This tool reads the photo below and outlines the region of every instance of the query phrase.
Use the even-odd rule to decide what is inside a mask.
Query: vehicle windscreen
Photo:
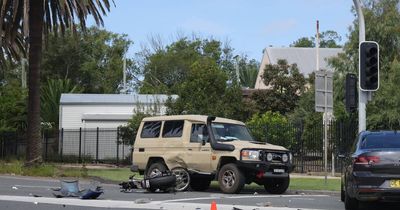
[[[361,142],[360,147],[362,149],[377,149],[392,148],[396,148],[400,149],[400,133],[398,134],[395,133],[391,134],[371,134],[364,136]]]
[[[250,141],[254,141],[254,140],[249,132],[249,130],[243,125],[224,123],[212,123],[212,127],[214,134],[216,140],[221,141],[230,141],[237,140]]]

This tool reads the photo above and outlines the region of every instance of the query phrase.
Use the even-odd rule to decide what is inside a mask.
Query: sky
[[[348,29],[355,17],[351,12],[353,0],[115,0],[115,5],[104,19],[104,28],[115,33],[126,34],[134,43],[130,48],[127,56],[132,57],[141,50],[142,45],[149,45],[149,37],[161,37],[163,44],[169,44],[177,39],[178,35],[186,35],[191,37],[193,33],[204,38],[212,37],[224,42],[228,42],[235,49],[234,54],[246,55],[252,59],[261,60],[263,49],[268,46],[281,47],[287,47],[299,38],[314,36],[316,32],[316,21],[319,20],[320,26],[320,31],[333,30],[339,33],[342,37],[342,44],[347,40]]]

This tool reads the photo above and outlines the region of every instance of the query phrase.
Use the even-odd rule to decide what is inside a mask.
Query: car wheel
[[[264,185],[265,190],[269,193],[274,194],[283,194],[287,189],[289,187],[290,179],[289,177],[285,178],[274,178],[266,180],[266,182]]]
[[[171,169],[172,175],[173,173],[176,177],[176,185],[175,190],[178,191],[183,191],[187,190],[190,185],[190,176],[187,170],[183,168],[179,167]]]
[[[192,190],[197,191],[203,191],[208,189],[210,185],[211,181],[211,179],[207,177],[203,177],[193,176],[191,178],[190,186]]]
[[[356,210],[358,209],[358,205],[359,203],[357,199],[355,198],[350,197],[350,196],[346,190],[345,192],[345,200],[344,198],[345,208],[347,210]]]
[[[242,189],[245,183],[245,177],[236,165],[232,163],[230,163],[225,165],[219,170],[218,177],[219,186],[222,192],[230,194],[237,193],[239,193]]]
[[[161,175],[161,173],[167,170],[167,168],[164,163],[158,162],[154,162],[148,167],[145,174],[145,178],[151,178],[155,177],[159,175]],[[151,192],[155,192],[157,189],[158,188],[151,187],[148,189],[147,190]]]
[[[346,201],[345,200],[345,193],[343,183],[341,183],[341,196],[340,197],[342,202]]]

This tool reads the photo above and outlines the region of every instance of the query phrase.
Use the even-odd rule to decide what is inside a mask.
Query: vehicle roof
[[[175,120],[185,120],[202,122],[206,123],[207,119],[208,116],[204,115],[169,115],[167,116],[159,116],[147,117],[142,120],[145,121],[156,121]],[[228,123],[232,124],[236,124],[245,125],[243,122],[226,118],[216,117],[216,119],[212,122]]]

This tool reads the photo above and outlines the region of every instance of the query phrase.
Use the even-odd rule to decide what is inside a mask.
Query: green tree
[[[147,50],[141,53],[141,74],[143,75],[144,79],[140,88],[139,89],[141,93],[154,93],[175,94],[179,92],[180,83],[186,80],[192,65],[198,60],[206,58],[213,60],[221,70],[227,73],[229,77],[234,77],[234,68],[233,59],[231,54],[232,50],[229,46],[225,46],[219,41],[212,39],[205,39],[195,38],[191,40],[187,38],[182,38],[171,44],[165,47],[163,46],[154,46],[155,52]]]
[[[237,63],[239,70],[240,85],[245,88],[254,88],[258,74],[260,64],[259,63],[259,62],[254,59],[248,60],[246,56],[241,56],[237,62]]]
[[[46,49],[43,53],[42,80],[51,78],[56,79],[67,79],[71,80],[72,84],[78,85],[83,88],[83,91],[87,93],[116,93],[122,89],[123,67],[123,63],[124,55],[132,42],[127,37],[125,34],[121,35],[97,28],[98,27],[92,27],[84,31],[80,30],[74,33],[71,31],[66,32],[62,37],[50,34],[47,39]],[[131,80],[133,76],[134,64],[131,59],[127,59],[127,81]]]
[[[268,111],[263,114],[259,115],[257,114],[253,115],[251,119],[246,123],[250,130],[252,134],[257,140],[267,142],[273,144],[280,145],[290,149],[295,146],[294,138],[291,138],[291,134],[289,128],[288,130],[289,124],[287,118],[279,113],[275,112]]]
[[[5,44],[2,40],[0,43],[2,47],[8,49],[16,43],[16,38],[20,32],[28,38],[29,53],[28,58],[29,63],[28,102],[27,151],[26,158],[28,165],[42,161],[41,155],[40,120],[40,74],[42,55],[43,34],[47,34],[51,32],[64,32],[65,28],[69,27],[75,30],[75,22],[79,22],[81,27],[85,29],[87,16],[91,15],[99,26],[103,23],[101,16],[105,14],[109,10],[110,5],[108,0],[97,1],[91,0],[84,1],[70,0],[63,0],[59,1],[51,0],[40,1],[34,0],[25,1],[19,0],[1,0],[0,25],[1,37],[10,37]]]
[[[298,68],[296,64],[289,65],[286,60],[278,60],[278,63],[275,65],[270,64],[266,66],[264,72],[262,76],[264,84],[269,88],[263,90],[259,90],[254,93],[251,98],[256,102],[261,113],[268,111],[278,112],[284,115],[294,110],[300,97],[303,93],[305,89],[306,81],[304,75],[300,73]]]
[[[321,33],[320,34],[320,40],[319,47],[324,48],[340,48],[343,47],[339,44],[338,44],[341,40],[341,36],[336,32],[331,30],[328,30]],[[299,47],[312,48],[316,46],[315,43],[315,37],[302,37],[290,44],[290,47]]]
[[[41,114],[42,122],[50,123],[54,129],[58,129],[59,120],[59,112],[60,98],[62,93],[75,93],[80,92],[79,88],[71,83],[71,81],[67,79],[65,80],[59,79],[55,80],[50,78],[45,84],[42,84],[41,91]]]
[[[0,85],[0,131],[17,131],[21,132],[26,130],[27,125],[27,121],[26,116],[27,116],[26,107],[26,102],[27,94],[26,90],[22,89],[18,83],[13,82],[6,85]]]
[[[227,117],[236,119],[240,118],[240,112],[242,101],[240,87],[234,83],[230,85],[227,84],[228,80],[228,76],[226,72],[222,71],[216,63],[211,58],[205,58],[195,62],[189,70],[186,80],[181,83],[178,87],[178,97],[175,101],[171,100],[167,101],[168,114],[180,114],[184,113],[189,114],[198,114],[211,115],[223,117]]]

